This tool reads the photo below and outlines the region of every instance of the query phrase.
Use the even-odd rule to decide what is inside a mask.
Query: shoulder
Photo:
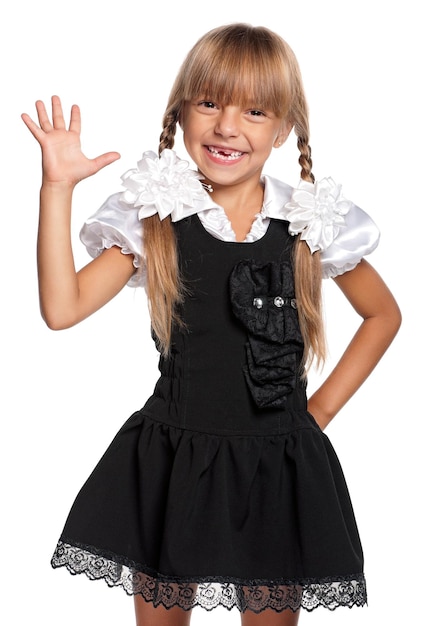
[[[380,238],[380,232],[376,224],[370,216],[366,212],[356,205],[352,203],[336,236],[329,245],[321,253],[321,257],[322,273],[324,278],[333,278],[343,274],[355,268],[363,258],[370,254],[377,248]]]
[[[354,268],[363,257],[371,253],[378,245],[380,234],[376,224],[368,214],[346,197],[342,190],[342,186],[329,177],[312,183],[301,180],[298,186],[294,188],[276,179],[267,178],[266,188],[269,196],[273,198],[271,202],[266,203],[266,210],[269,217],[286,220],[290,234],[300,235],[300,239],[306,241],[312,253],[320,250],[323,278],[335,277]]]

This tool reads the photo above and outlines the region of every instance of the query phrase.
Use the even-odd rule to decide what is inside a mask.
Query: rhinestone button
[[[274,305],[279,308],[281,308],[283,307],[285,303],[283,298],[280,296],[278,296],[274,298]]]
[[[262,298],[258,297],[255,297],[253,300],[253,306],[258,309],[261,309],[263,306],[263,302]]]

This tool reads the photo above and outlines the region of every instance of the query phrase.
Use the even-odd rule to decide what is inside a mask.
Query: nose
[[[239,135],[239,108],[234,106],[229,105],[223,107],[220,111],[217,117],[216,121],[215,132],[220,135],[227,137],[233,137]]]

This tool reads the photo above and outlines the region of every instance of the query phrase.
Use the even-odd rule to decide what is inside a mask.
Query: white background
[[[1,395],[1,554],[1,621],[9,626],[33,623],[48,626],[133,624],[133,602],[121,591],[49,568],[50,557],[74,496],[119,427],[147,399],[157,375],[157,356],[151,344],[144,294],[127,287],[110,305],[77,327],[57,334],[47,329],[39,316],[35,256],[40,165],[39,148],[19,118],[22,111],[34,113],[34,100],[60,94],[68,111],[74,101],[81,105],[83,117],[83,146],[89,157],[108,150],[119,150],[123,159],[79,186],[75,195],[73,223],[77,266],[89,260],[77,237],[80,225],[110,194],[120,189],[120,174],[134,165],[144,149],[157,149],[162,115],[171,84],[186,52],[202,33],[226,22],[243,21],[275,29],[292,45],[300,62],[310,106],[315,176],[330,176],[343,184],[345,194],[371,214],[382,231],[381,247],[369,258],[388,283],[402,308],[404,322],[398,337],[374,374],[328,429],[347,476],[365,550],[369,608],[302,614],[301,624],[375,625],[392,623],[427,624],[420,590],[424,588],[427,556],[426,543],[426,405],[415,401],[426,386],[426,271],[423,247],[427,227],[426,158],[426,34],[420,1],[297,1],[136,2],[25,0],[1,5],[1,174],[2,178],[1,319],[2,390]],[[359,322],[332,282],[325,289],[330,358],[322,376],[327,373]],[[268,165],[265,172],[298,184],[297,151],[294,134]],[[209,614],[196,609],[193,625],[239,624],[238,614],[221,609]]]

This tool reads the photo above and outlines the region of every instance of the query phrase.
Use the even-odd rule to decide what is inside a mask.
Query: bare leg
[[[134,596],[134,601],[136,620],[136,626],[190,626],[191,611],[185,611],[178,607],[167,609],[161,606],[155,608],[152,603],[147,602],[139,595]]]
[[[268,609],[259,614],[256,614],[250,611],[241,614],[241,622],[242,626],[297,626],[299,617],[299,611],[295,612],[289,610],[285,610],[279,613],[269,609]]]

